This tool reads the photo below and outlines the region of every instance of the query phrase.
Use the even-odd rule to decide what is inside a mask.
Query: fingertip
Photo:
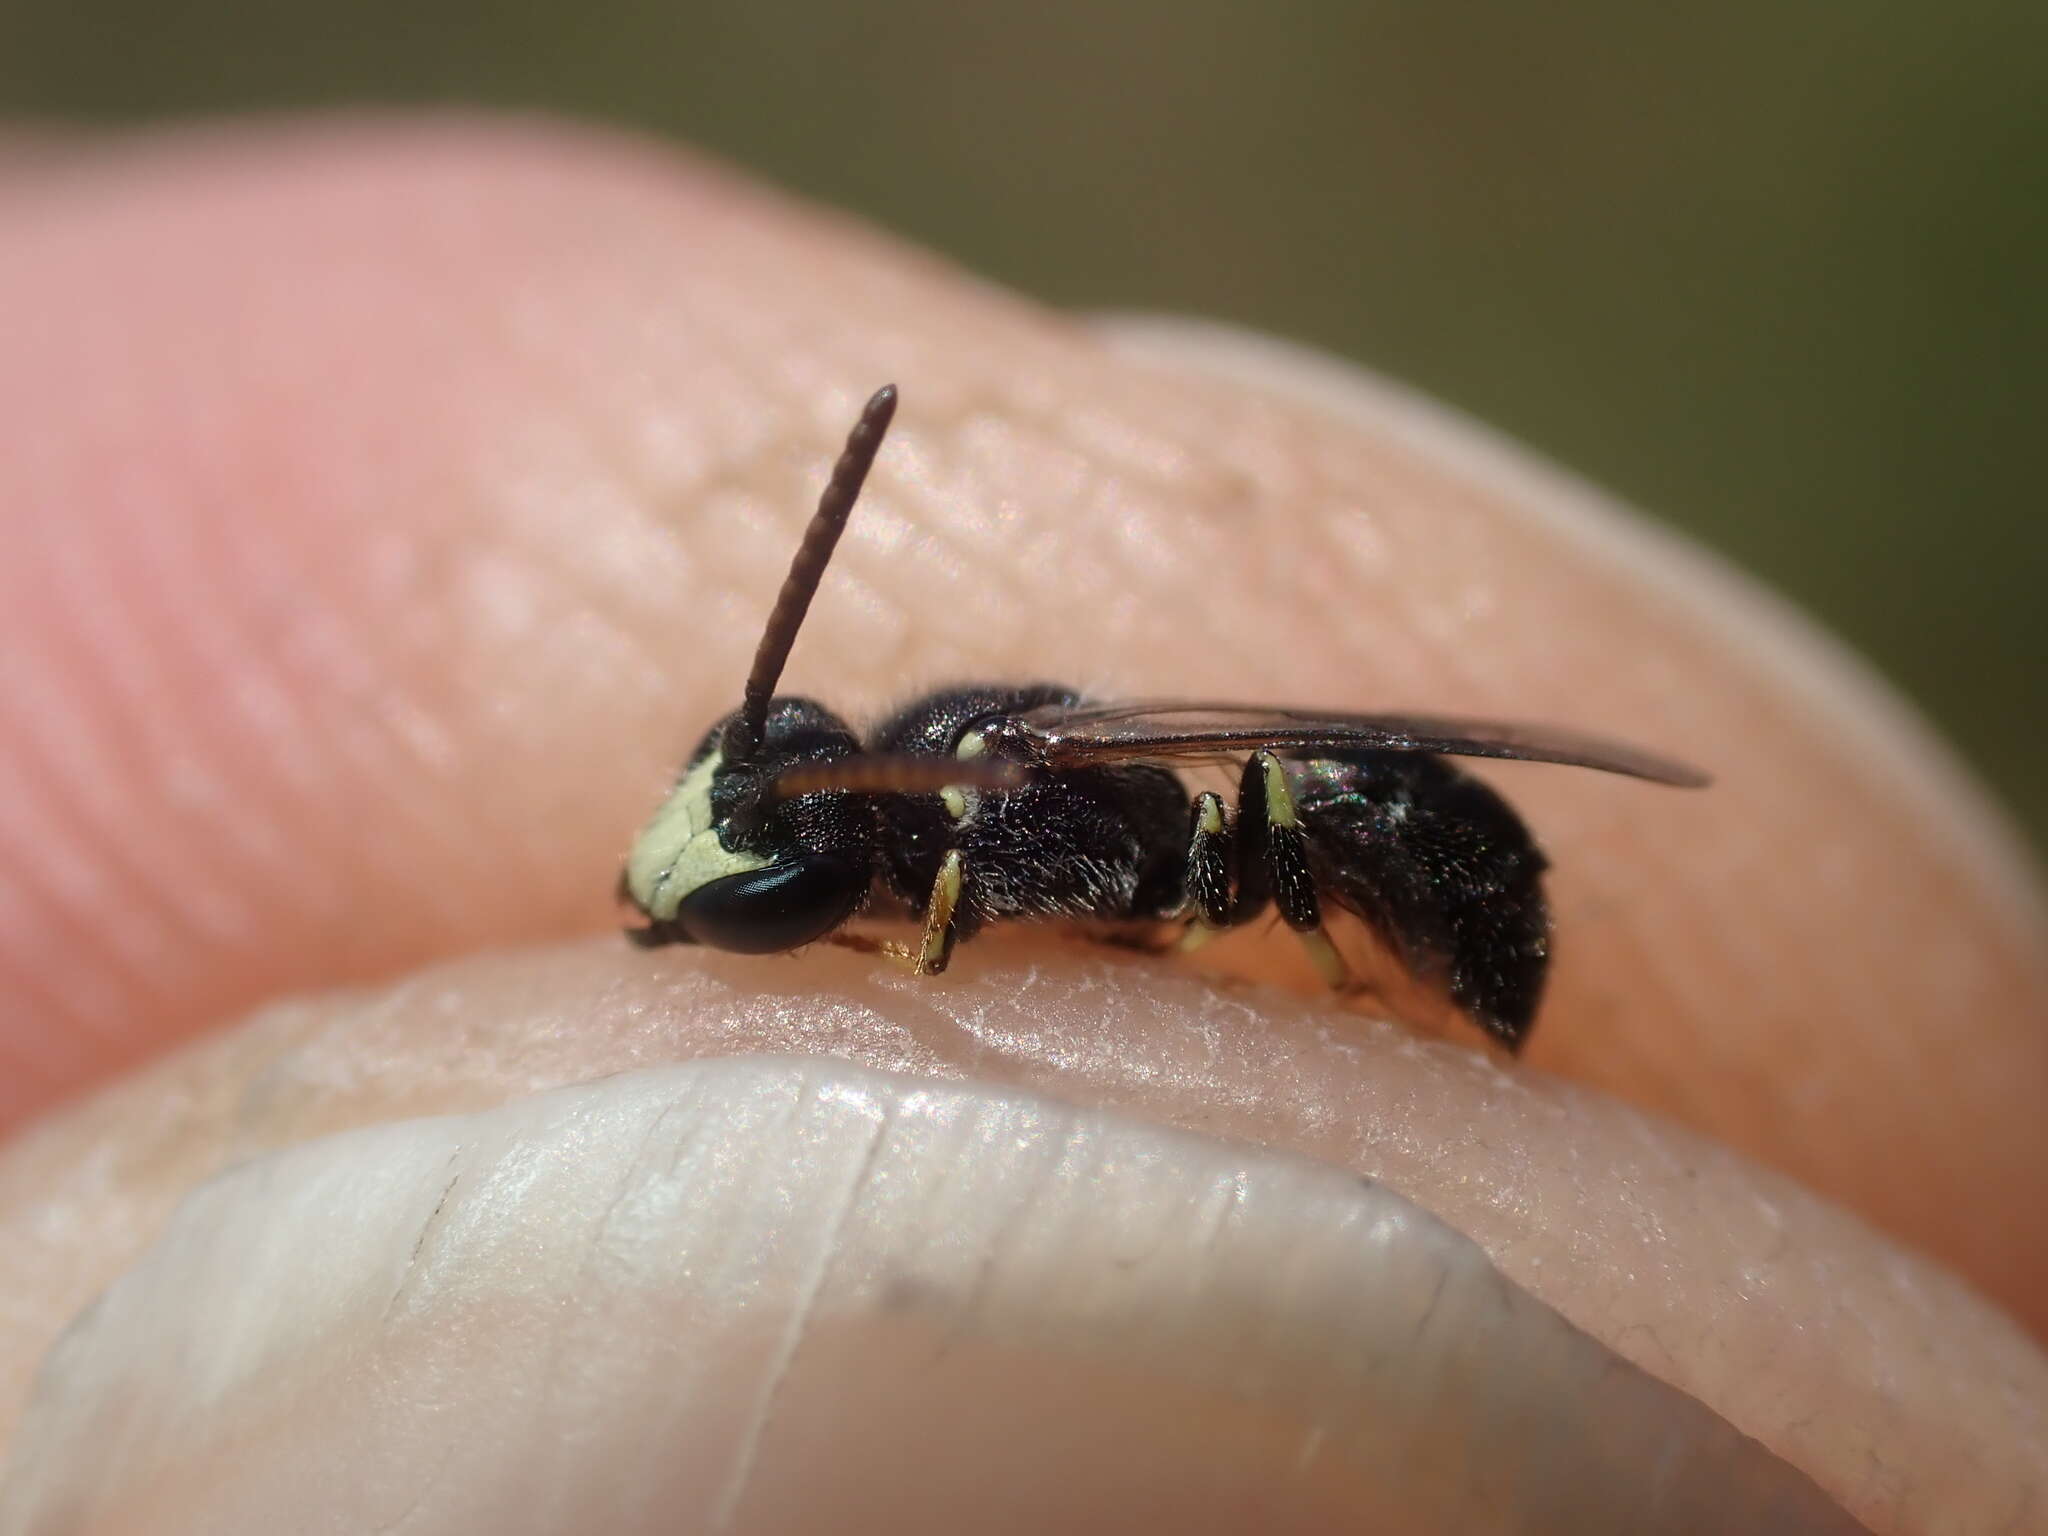
[[[1987,1186],[2024,1205],[2048,1191],[2031,1088],[2048,1073],[2040,912],[1965,853],[1894,751],[1843,728],[1842,711],[1626,562],[1588,550],[1527,486],[1487,478],[1451,436],[1420,437],[1155,357],[1144,361],[880,238],[653,147],[532,125],[361,118],[336,125],[226,129],[121,147],[47,186],[0,256],[0,282],[32,345],[0,358],[0,399],[23,450],[0,463],[11,556],[0,570],[12,665],[1,672],[0,857],[11,918],[0,929],[0,983],[24,1001],[0,1038],[15,1115],[279,993],[395,973],[440,954],[611,926],[606,896],[622,849],[704,722],[730,709],[776,584],[864,391],[885,377],[913,392],[792,661],[791,683],[861,713],[957,677],[1064,676],[1099,691],[1532,717],[1616,735],[1702,764],[1717,784],[1695,797],[1558,768],[1500,771],[1553,861],[1558,964],[1531,1058],[1721,1134],[1960,1262],[2014,1305],[2037,1305],[2046,1237],[1980,1218]],[[1286,937],[1238,945],[1245,970],[1271,974]]]

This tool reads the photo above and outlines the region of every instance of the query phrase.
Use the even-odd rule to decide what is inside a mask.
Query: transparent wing
[[[1021,745],[1038,764],[1054,769],[1094,764],[1210,758],[1265,748],[1291,756],[1313,756],[1316,748],[1368,749],[1556,763],[1621,774],[1677,787],[1703,787],[1710,777],[1689,765],[1622,743],[1554,726],[1416,714],[1352,714],[1195,701],[1150,700],[1119,703],[1044,706],[1019,715]]]

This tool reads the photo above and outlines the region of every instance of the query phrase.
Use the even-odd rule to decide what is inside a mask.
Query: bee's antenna
[[[742,707],[727,728],[722,744],[723,756],[735,762],[756,750],[765,732],[768,707],[797,634],[895,412],[898,392],[892,383],[881,387],[868,401],[850,435],[796,553],[762,635],[744,690]]]
[[[858,753],[845,758],[796,764],[769,781],[768,798],[778,800],[826,790],[865,794],[937,793],[947,788],[1003,790],[1019,790],[1032,782],[1032,771],[1028,764],[997,758],[966,759],[890,753]]]

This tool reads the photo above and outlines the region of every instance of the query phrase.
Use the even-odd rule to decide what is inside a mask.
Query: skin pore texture
[[[1076,323],[665,150],[527,125],[366,121],[208,131],[6,161],[0,561],[0,1119],[0,1531],[283,1529],[313,1506],[338,1530],[803,1529],[829,1498],[846,1528],[1315,1529],[1368,1515],[1461,1529],[1750,1528],[2023,1531],[2048,1504],[2048,1267],[2044,914],[2014,836],[1900,707],[1768,598],[1450,417],[1321,360],[1192,326]],[[1717,785],[1685,795],[1566,769],[1487,765],[1553,856],[1558,964],[1525,1063],[1509,1067],[1398,987],[1385,1000],[1419,1030],[1325,999],[1286,933],[1241,933],[1185,964],[1109,953],[1048,931],[979,938],[935,981],[830,947],[766,960],[627,948],[608,897],[620,855],[705,724],[730,706],[798,529],[860,399],[893,378],[905,402],[785,681],[861,719],[948,680],[1050,678],[1099,692],[1507,715],[1607,732],[1702,764]]]

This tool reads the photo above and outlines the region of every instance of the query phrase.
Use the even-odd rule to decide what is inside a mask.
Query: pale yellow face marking
[[[692,767],[635,840],[626,867],[628,893],[654,921],[672,921],[685,897],[715,879],[764,868],[771,861],[756,855],[730,852],[720,844],[714,826],[710,800],[711,783],[723,757],[715,750]]]
[[[957,822],[965,818],[968,808],[967,793],[959,786],[947,786],[940,791],[941,800],[949,816]]]

